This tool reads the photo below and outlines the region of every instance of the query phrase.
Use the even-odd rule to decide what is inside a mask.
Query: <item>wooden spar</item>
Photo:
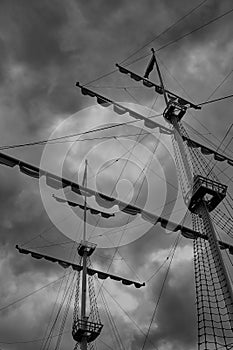
[[[7,155],[3,153],[0,153],[0,165],[12,167],[18,166],[21,172],[25,174],[34,178],[38,179],[43,176],[47,177],[46,178],[47,185],[57,190],[61,189],[65,187],[70,187],[72,191],[79,195],[84,196],[85,192],[89,196],[95,196],[97,203],[101,206],[108,207],[112,207],[113,205],[117,205],[120,211],[130,215],[136,215],[140,214],[142,219],[155,225],[158,223],[160,223],[162,227],[167,229],[173,232],[181,231],[182,235],[187,238],[192,239],[199,237],[206,239],[205,235],[203,235],[196,231],[187,227],[173,222],[149,212],[139,207],[131,205],[122,201],[99,192],[93,190],[87,187],[86,188],[77,183],[61,177],[30,164],[22,161],[18,159]]]
[[[128,74],[136,81],[142,81],[143,85],[150,88],[150,87],[154,87],[156,92],[162,95],[163,93],[161,88],[162,87],[157,84],[146,78],[118,64],[116,64],[116,66],[119,70],[120,72],[124,74]],[[169,90],[165,89],[165,92],[175,98],[181,99],[186,104],[190,106],[190,108],[197,109],[201,109],[201,106],[198,105],[193,103],[174,93]]]
[[[164,99],[167,107],[168,104],[168,100],[166,91],[164,85],[162,77],[159,66],[157,60],[157,58],[156,58],[154,49],[152,49],[152,53],[153,53],[156,66],[156,67],[158,74],[160,82],[161,87],[163,92]]]
[[[72,262],[66,261],[68,260],[61,259],[48,255],[44,254],[28,249],[16,245],[16,249],[20,252],[19,253],[27,255],[30,254],[32,258],[37,259],[44,259],[51,262],[56,263],[58,263],[61,267],[65,268],[69,268],[70,267],[75,271],[82,271],[83,267],[82,265],[79,265]],[[116,281],[120,282],[124,285],[133,285],[137,288],[145,287],[145,283],[136,282],[110,273],[102,272],[102,271],[87,267],[87,274],[91,276],[96,275],[99,279],[103,280],[109,278]]]

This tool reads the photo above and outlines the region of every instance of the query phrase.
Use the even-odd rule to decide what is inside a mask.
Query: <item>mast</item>
[[[82,260],[82,278],[81,301],[81,311],[79,317],[79,285],[80,279],[78,276],[77,281],[75,297],[73,322],[72,333],[73,339],[77,342],[75,348],[76,350],[79,345],[81,350],[87,350],[88,344],[92,342],[100,335],[103,325],[101,324],[98,309],[94,288],[93,280],[89,277],[88,281],[89,301],[89,314],[87,315],[86,305],[87,303],[87,275],[91,273],[91,269],[87,266],[90,265],[90,257],[96,248],[96,244],[87,241],[86,232],[87,206],[87,194],[85,190],[87,187],[87,172],[88,164],[86,159],[83,180],[82,185],[84,189],[84,213],[83,217],[84,221],[83,232],[83,239],[80,243],[78,247],[78,253]]]
[[[83,257],[83,261],[82,280],[82,284],[81,305],[81,321],[82,321],[84,325],[87,321],[86,310],[86,298],[87,278],[87,249],[84,245]],[[87,205],[87,198],[86,193],[85,191],[84,200],[84,217],[83,238],[83,242],[85,245],[86,239],[86,225]],[[87,187],[87,160],[85,160],[85,167],[82,186]],[[87,350],[87,338],[84,336],[80,345],[81,349],[82,350]]]
[[[87,210],[92,208],[87,206],[87,170],[88,164],[86,159],[82,185],[84,200],[84,206],[80,205],[84,211],[83,220],[84,218],[83,234],[83,238],[78,247],[78,253],[81,258],[82,264],[80,265],[54,257],[47,255],[38,253],[27,249],[21,248],[17,245],[16,247],[21,254],[29,254],[36,259],[45,259],[54,263],[57,263],[64,268],[72,267],[73,270],[77,272],[76,288],[74,306],[72,332],[72,336],[76,343],[74,350],[80,349],[85,350],[92,347],[91,343],[99,336],[103,327],[100,319],[95,292],[93,279],[95,275],[102,280],[109,278],[115,281],[118,281],[127,286],[134,285],[136,289],[145,286],[145,283],[135,282],[119,276],[93,269],[91,267],[90,257],[96,248],[96,244],[87,241],[86,232]],[[94,210],[108,218],[112,216],[112,213],[108,217],[106,213]],[[89,307],[87,311],[87,293],[89,297]],[[80,280],[82,280],[81,297],[79,292],[80,288]],[[80,306],[79,302],[81,298],[81,309],[79,313]],[[65,201],[58,198],[61,202]]]
[[[178,145],[180,157],[177,157],[177,166],[182,172],[183,177],[180,177],[181,186],[184,194],[185,191],[189,191],[191,187],[192,180],[192,176],[190,168],[187,157],[186,151],[184,147],[183,140],[181,134],[177,117],[177,111],[178,113],[178,117],[183,108],[179,111],[179,105],[174,103],[173,99],[169,101],[167,95],[164,84],[161,72],[156,58],[154,49],[152,49],[153,56],[155,61],[156,67],[160,82],[166,106],[164,113],[164,117],[167,121],[168,115],[173,126],[173,131],[172,138],[174,150]],[[174,113],[176,108],[178,110]],[[175,152],[176,154],[176,149]]]
[[[167,103],[163,81],[156,59],[155,60],[157,70],[163,91],[166,104],[166,108],[163,115],[166,121],[172,125],[173,131],[172,139],[178,170],[181,168],[182,176],[179,177],[185,202],[192,214],[193,223],[199,231],[206,234],[208,239],[208,245],[204,247],[199,238],[194,244],[195,255],[194,256],[196,288],[198,323],[198,349],[212,349],[211,343],[228,347],[227,338],[232,337],[233,327],[233,296],[232,287],[228,273],[217,242],[217,236],[210,216],[210,212],[217,207],[226,195],[227,187],[209,176],[209,172],[204,177],[200,172],[204,166],[199,159],[195,161],[200,163],[198,168],[194,168],[192,173],[185,146],[183,140],[186,132],[181,123],[181,119],[187,110],[177,101],[171,100]],[[207,257],[203,259],[203,251],[205,248],[208,252]],[[223,316],[219,310],[224,309],[228,317]],[[205,299],[206,294],[208,298],[207,303]],[[201,256],[203,264],[200,264]],[[222,333],[216,333],[220,329]],[[209,275],[211,280],[208,282]],[[217,309],[218,315],[215,314]]]
[[[147,74],[143,77],[121,66],[117,65],[121,73],[129,75],[133,80],[140,81],[147,87],[154,87],[156,92],[164,96],[166,106],[163,115],[164,119],[170,124],[171,135],[178,175],[184,201],[192,215],[193,228],[208,239],[198,238],[194,239],[194,260],[198,332],[198,350],[208,350],[232,347],[233,333],[233,298],[232,285],[220,249],[222,249],[217,242],[217,234],[211,220],[210,214],[220,203],[226,195],[227,187],[218,180],[201,154],[211,154],[211,151],[204,146],[201,147],[201,151],[192,148],[199,145],[191,142],[186,131],[182,125],[181,120],[188,108],[200,109],[200,106],[192,103],[165,89],[161,73],[156,59],[154,50],[152,49],[152,58],[146,71]],[[148,74],[152,71],[155,62],[160,83],[160,87],[148,79]],[[214,159],[221,159],[218,154],[214,153]]]

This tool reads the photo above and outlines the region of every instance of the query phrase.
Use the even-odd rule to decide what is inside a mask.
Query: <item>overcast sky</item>
[[[0,145],[10,145],[47,139],[51,137],[84,132],[96,127],[133,121],[128,115],[120,116],[95,104],[95,99],[82,95],[75,85],[77,81],[103,95],[120,102],[164,125],[161,113],[164,107],[161,97],[155,100],[155,92],[116,71],[106,76],[115,69],[115,63],[121,63],[139,74],[143,75],[150,58],[150,48],[158,50],[157,55],[166,86],[171,90],[197,103],[232,94],[233,48],[233,12],[176,42],[175,40],[232,9],[232,1],[137,0],[131,1],[20,0],[0,0]],[[15,249],[16,244],[68,259],[74,259],[74,246],[70,238],[80,239],[82,232],[82,211],[78,209],[70,214],[66,207],[51,199],[51,194],[65,195],[47,188],[46,194],[43,185],[41,192],[38,181],[22,174],[17,170],[1,166],[0,171],[0,211],[1,215],[0,252],[0,350],[42,349],[42,342],[27,342],[46,337],[56,315],[65,285],[60,281],[3,310],[1,308],[59,278],[68,271],[49,262],[41,262],[19,254]],[[89,187],[138,205],[158,215],[164,215],[180,223],[186,212],[179,189],[170,137],[148,128],[139,122],[93,134],[87,137],[109,137],[104,140],[72,142],[45,146],[40,145],[6,150],[7,154],[14,156],[38,166],[42,164],[48,170],[56,172],[59,163],[64,176],[82,182],[84,158],[89,161],[88,180]],[[105,211],[117,213],[113,220],[88,216],[88,237],[99,244],[92,265],[134,280],[149,281],[146,288],[138,290],[107,280],[104,293],[125,349],[139,350],[143,345],[166,271],[168,262],[154,278],[149,279],[163,263],[176,239],[177,233],[170,234],[158,226],[152,227],[139,218],[131,217],[114,209]],[[197,341],[192,252],[192,242],[182,238],[178,246],[156,314],[144,350],[195,350]],[[184,118],[184,124],[191,137],[204,144],[223,151],[232,158],[232,131],[223,139],[232,122],[232,99],[204,106],[201,111],[187,113]],[[104,329],[96,344],[98,349],[121,349],[112,332],[102,301],[99,296],[100,311]],[[232,193],[232,168],[220,163],[214,168]],[[71,315],[66,326],[61,348],[72,348]],[[152,40],[200,4],[202,5],[155,41]],[[117,139],[119,135],[140,134],[150,132],[147,137],[129,137]],[[67,198],[82,203],[82,199],[66,190]],[[154,81],[159,82],[154,70],[149,77]],[[90,205],[102,210],[93,200]],[[120,247],[118,251],[111,247],[118,243]],[[54,349],[56,336],[49,347]],[[54,334],[60,333],[57,325]],[[176,203],[168,205],[175,197]]]

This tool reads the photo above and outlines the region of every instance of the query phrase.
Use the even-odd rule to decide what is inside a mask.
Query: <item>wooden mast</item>
[[[83,258],[83,262],[82,281],[82,285],[81,306],[81,320],[83,324],[84,325],[85,325],[87,321],[86,310],[86,298],[87,278],[87,250],[84,246]],[[86,229],[87,201],[86,193],[85,191],[84,200],[84,217],[83,238],[83,243],[85,246],[86,238]],[[87,187],[87,160],[85,160],[85,167],[82,186]],[[87,350],[87,338],[84,336],[80,345],[81,346],[81,350]]]

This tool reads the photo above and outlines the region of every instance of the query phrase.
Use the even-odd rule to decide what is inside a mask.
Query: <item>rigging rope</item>
[[[188,32],[160,47],[156,50],[157,52],[160,51],[169,46],[198,31],[223,18],[229,14],[233,12],[233,8],[229,10],[214,18],[198,27],[193,30]],[[111,71],[103,74],[96,78],[90,81],[86,82],[83,86],[86,86],[91,84],[118,71],[118,69],[115,69]],[[144,55],[125,65],[127,66],[132,64],[151,55],[151,53]]]
[[[68,287],[69,275],[66,282],[66,284],[62,298],[60,305],[57,312],[56,316],[52,325],[48,336],[45,342],[43,348],[42,346],[42,350],[48,350],[51,343],[52,338],[55,327],[59,318],[61,312],[69,291],[69,288],[71,286],[72,280],[69,287]],[[75,275],[75,274],[73,271],[73,279]]]
[[[164,30],[159,34],[145,44],[140,48],[136,50],[126,58],[122,61],[119,63],[122,64],[125,62],[133,56],[142,50],[150,44],[158,39],[163,35],[173,28],[179,23],[189,16],[191,14],[201,7],[204,3],[208,1],[209,0],[204,0],[196,6],[194,7],[185,14]]]
[[[119,123],[112,125],[102,127],[89,130],[84,132],[71,134],[53,138],[49,139],[47,139],[31,142],[19,144],[12,145],[8,145],[0,146],[0,150],[3,150],[17,148],[36,145],[41,145],[49,143],[53,144],[56,142],[50,142],[53,141],[61,140],[65,139],[84,135],[105,130],[111,129],[120,126],[122,126],[139,122],[139,120],[134,120],[132,121],[125,122],[123,123]],[[93,138],[96,139],[102,139],[106,137],[101,137],[99,138]],[[83,141],[92,140],[94,139],[85,139],[87,140],[83,140]],[[148,118],[150,119],[155,117],[155,116],[152,116]],[[163,114],[158,114],[156,117],[162,115]],[[76,142],[80,140],[75,140],[75,143]],[[70,141],[73,142],[74,142],[74,141]]]
[[[231,98],[233,97],[233,94],[225,96],[223,96],[212,100],[208,100],[201,103],[198,103],[198,106],[201,106],[209,104],[216,102],[218,102],[226,99]]]
[[[32,292],[31,292],[20,298],[19,298],[12,302],[0,308],[0,312],[14,305],[19,302],[20,302],[44,289],[56,283],[65,277],[71,274],[73,272],[71,272],[62,276],[47,284],[37,289]]]
[[[72,298],[74,293],[75,287],[74,278],[75,280],[75,275],[74,273],[73,278],[68,289],[70,289],[67,300],[65,308],[63,317],[61,323],[59,331],[59,333],[56,344],[55,349],[56,350],[58,350],[60,347],[62,339],[62,335],[64,334],[64,330],[67,319],[68,314],[70,309]]]
[[[100,342],[105,345],[108,349],[112,350],[116,350],[114,349],[103,341],[104,340],[99,339]]]
[[[214,254],[215,248],[211,245],[214,240],[210,238],[209,241],[197,238],[194,242],[194,264],[195,272],[196,292],[198,327],[198,350],[205,349],[219,349],[219,346],[223,346],[226,349],[230,349],[233,341],[233,336],[231,327],[229,321],[231,316],[229,314],[227,306],[231,301],[227,289],[223,286],[224,277],[221,273],[220,267],[221,263],[217,258],[217,252]],[[193,226],[201,232],[206,232],[206,228],[204,228],[204,221],[196,214],[192,214]],[[208,236],[212,234],[207,231]]]
[[[145,282],[147,283],[151,281],[159,272],[162,268],[167,262],[169,260],[172,253],[175,248],[176,244],[176,239],[175,239],[174,243],[171,247],[169,251],[167,256],[162,263],[158,268]]]
[[[221,19],[227,15],[233,12],[233,8],[229,9],[231,10],[226,11],[220,15],[214,18],[200,26],[196,28],[195,29],[188,32],[173,40],[162,46],[158,49],[156,50],[157,52],[169,46],[174,43],[175,43],[192,34],[196,32]]]
[[[160,300],[162,296],[163,291],[165,287],[166,279],[167,279],[170,268],[175,255],[176,250],[182,238],[183,237],[179,234],[176,238],[174,244],[169,253],[169,255],[171,255],[169,264],[167,270],[165,274],[164,280],[162,285],[161,288],[159,295],[151,320],[146,336],[143,345],[142,350],[143,350],[146,344],[154,318],[158,307],[159,305]],[[188,214],[188,211],[187,211],[182,221],[182,225],[184,225]],[[166,260],[165,263],[167,260],[166,258]]]
[[[130,155],[122,168],[122,170],[121,170],[117,180],[116,183],[115,183],[110,195],[111,196],[115,188],[121,177],[121,176],[125,169],[127,165],[130,158]],[[119,253],[119,249],[118,247],[116,248],[111,261],[108,267],[107,271],[109,271],[110,268],[115,257],[117,253],[120,255]],[[135,182],[135,184],[140,177],[143,172],[145,167],[147,166],[149,161],[144,165],[144,167],[140,174],[137,178]],[[130,148],[130,154],[132,154],[132,153],[135,148],[137,144],[137,142],[135,142],[135,143],[131,149]],[[138,192],[135,202],[137,201],[138,197],[140,194],[142,187],[142,185],[144,184],[142,183]],[[100,218],[99,218],[97,222],[92,231],[91,236],[93,236],[93,232],[94,232],[99,222]],[[125,232],[125,226],[124,228],[119,241],[118,244],[119,245],[122,239]],[[141,135],[143,129],[142,127],[138,137],[137,136],[137,141]],[[153,153],[156,151],[158,144],[157,144],[155,149]],[[151,157],[150,164],[152,160],[152,158]],[[127,154],[129,151],[129,150],[127,150]],[[143,182],[144,182],[145,178],[144,177]],[[128,221],[128,223],[130,219],[129,217]],[[109,239],[110,239],[108,236],[106,237]],[[104,281],[101,283],[104,284]],[[122,158],[121,156],[120,158]],[[119,140],[118,141],[119,143]],[[112,166],[112,163],[111,164]]]
[[[158,142],[155,146],[155,147],[150,158],[144,166],[137,178],[136,177],[135,184],[139,180],[141,176],[144,172],[147,167],[150,166],[151,163],[153,159],[153,156],[157,149],[159,143]],[[136,203],[139,196],[141,192],[145,179],[145,177],[144,177],[142,182],[141,183],[136,197],[134,201],[134,205]],[[117,181],[114,187],[114,189],[119,180],[130,158],[130,156],[129,156],[127,161],[121,171]],[[124,226],[122,234],[118,243],[118,245],[119,245],[125,233],[126,228]],[[117,248],[114,253],[113,258],[114,259],[117,252],[120,256],[119,249]],[[132,154],[132,153],[137,144],[136,142],[133,147],[131,149],[131,156]],[[109,269],[112,263],[113,262],[111,262],[108,269]],[[126,225],[129,223],[130,218],[129,217],[128,222]],[[128,263],[127,265],[129,266]],[[138,137],[139,139],[139,136]],[[140,281],[140,278],[139,279]]]
[[[55,301],[51,312],[50,315],[49,321],[48,321],[46,329],[44,335],[45,333],[40,349],[43,349],[45,347],[46,343],[50,337],[53,337],[53,335],[50,335],[49,330],[50,324],[52,321],[53,314],[55,313],[55,308],[58,301],[59,296],[62,288],[62,285],[64,281],[64,279],[63,278],[59,287]],[[65,278],[65,273],[64,276]]]
[[[140,332],[143,336],[146,336],[146,334],[140,327],[136,322],[130,315],[121,305],[113,295],[109,292],[105,286],[102,286],[102,287],[109,296],[116,304],[121,310],[129,319],[135,326]],[[153,342],[149,339],[148,340],[153,347],[157,349],[157,348]],[[101,283],[98,280],[99,284]]]
[[[102,284],[101,284],[99,292],[100,295],[106,311],[107,316],[109,320],[114,335],[119,347],[119,349],[121,349],[125,350],[125,348],[123,344],[122,340],[119,333],[115,322],[107,303],[106,299],[102,290]]]
[[[86,299],[87,305],[87,314],[88,312],[87,320],[88,322],[86,328],[92,332],[92,325],[95,325],[95,332],[97,332],[97,327],[102,328],[96,297],[94,285],[94,275],[88,275],[87,285],[88,295],[88,299]],[[83,321],[80,309],[80,286],[81,272],[79,271],[77,275],[75,286],[76,288],[74,301],[73,322],[73,328],[72,334],[78,334],[80,329],[82,329],[82,323]],[[92,267],[90,257],[87,257],[87,266],[88,268]],[[94,349],[92,344],[91,336],[90,339],[90,343],[88,345],[88,349]],[[81,346],[80,341],[77,341],[75,347],[76,350]],[[81,257],[79,263],[80,265],[84,257]],[[89,343],[88,338],[87,341]]]
[[[197,135],[208,144],[215,149],[217,148],[217,145],[214,143],[209,139],[205,137],[206,136],[202,134],[192,127],[191,125],[184,121],[183,124],[189,129]],[[189,112],[193,118],[195,118],[204,129],[209,132],[208,133],[207,135],[212,135],[220,144],[221,140],[222,139],[217,138],[216,135],[212,134],[208,128],[203,124],[196,119],[194,115],[189,111]],[[233,156],[233,151],[229,150],[229,151]],[[223,152],[223,150],[220,151]]]
[[[134,100],[137,104],[141,104],[140,103],[127,89],[128,88],[124,88],[124,91]]]
[[[214,173],[215,172],[210,173],[210,169],[209,164],[206,159],[200,151],[200,150],[195,148],[189,147],[188,149],[191,156],[190,159],[192,163],[193,167],[193,173],[196,175],[203,175],[210,178],[214,181],[219,181]],[[182,133],[182,135],[188,138],[189,138],[189,136],[182,123],[180,121],[179,126],[180,124],[180,129]]]
[[[216,92],[225,82],[230,76],[233,72],[233,68],[224,78],[217,86],[209,96],[210,97],[208,97],[206,102],[210,101],[209,100]]]
[[[45,340],[45,338],[37,338],[35,339],[27,340],[23,341],[19,340],[20,341],[15,340],[17,341],[1,341],[0,339],[0,344],[8,345],[25,344],[40,342]],[[54,335],[51,337],[55,338],[59,336],[59,334],[55,334],[57,335]],[[66,330],[63,334],[70,332],[70,330]]]
[[[226,132],[222,140],[216,150],[216,152],[218,151],[221,146],[228,135],[230,131],[233,126],[233,123],[232,123]],[[215,161],[215,162],[209,171],[207,175],[208,178],[209,175],[212,171],[215,166],[217,161]],[[210,160],[208,164],[208,165],[210,164]]]
[[[180,83],[169,70],[165,65],[163,62],[161,62],[162,64],[169,74],[181,88],[184,93],[191,99],[192,99],[185,89],[184,88]],[[221,142],[217,148],[215,145],[216,153],[219,150],[222,144],[229,133],[233,125],[233,123],[228,130],[224,138]],[[217,88],[211,94],[208,99],[209,101],[209,99],[226,80],[233,71],[233,69],[224,79],[221,84],[219,84]],[[225,151],[229,144],[230,144],[231,140],[230,140],[228,144],[224,147],[224,150],[222,151],[223,155]],[[211,170],[210,168],[210,172],[211,172],[215,165],[214,164]],[[209,163],[209,165],[211,161],[210,159]],[[208,173],[207,176],[209,175]],[[232,138],[233,140],[233,137]],[[216,162],[215,163],[216,165]]]
[[[203,1],[201,4],[203,4],[205,1]],[[165,276],[166,278],[165,279],[167,278],[167,275]],[[153,319],[152,319],[152,322],[153,322]],[[64,327],[63,327],[63,330],[64,330]],[[199,7],[200,5],[198,6]],[[167,273],[168,273],[168,270]],[[213,339],[216,340],[216,339]],[[56,349],[57,349],[57,346]],[[194,11],[192,10],[192,11]],[[186,15],[187,16],[187,15]],[[196,30],[195,31],[196,31]],[[21,146],[20,146],[21,147]],[[174,256],[174,255],[173,255]],[[170,266],[170,265],[169,265]],[[53,283],[54,283],[54,282]],[[215,338],[216,338],[216,337]],[[144,348],[144,347],[143,348]]]
[[[233,238],[233,219],[225,214],[223,211],[218,208],[217,207],[214,211],[213,215],[211,216],[214,223],[220,228],[228,235],[232,238]]]
[[[97,303],[96,297],[94,284],[94,280],[93,276],[88,275],[88,286],[90,305],[90,313],[89,318],[91,322],[96,322],[100,324],[101,322],[98,308]],[[90,258],[88,258],[88,267],[91,267],[92,269],[92,266]]]
[[[165,288],[165,286],[170,269],[172,263],[176,250],[176,249],[181,238],[181,237],[180,233],[177,237],[175,246],[174,247],[172,254],[171,259],[168,266],[160,291],[157,301],[157,302],[154,309],[148,329],[142,348],[142,350],[144,350],[146,344],[151,328],[153,321],[159,305],[163,292]]]

